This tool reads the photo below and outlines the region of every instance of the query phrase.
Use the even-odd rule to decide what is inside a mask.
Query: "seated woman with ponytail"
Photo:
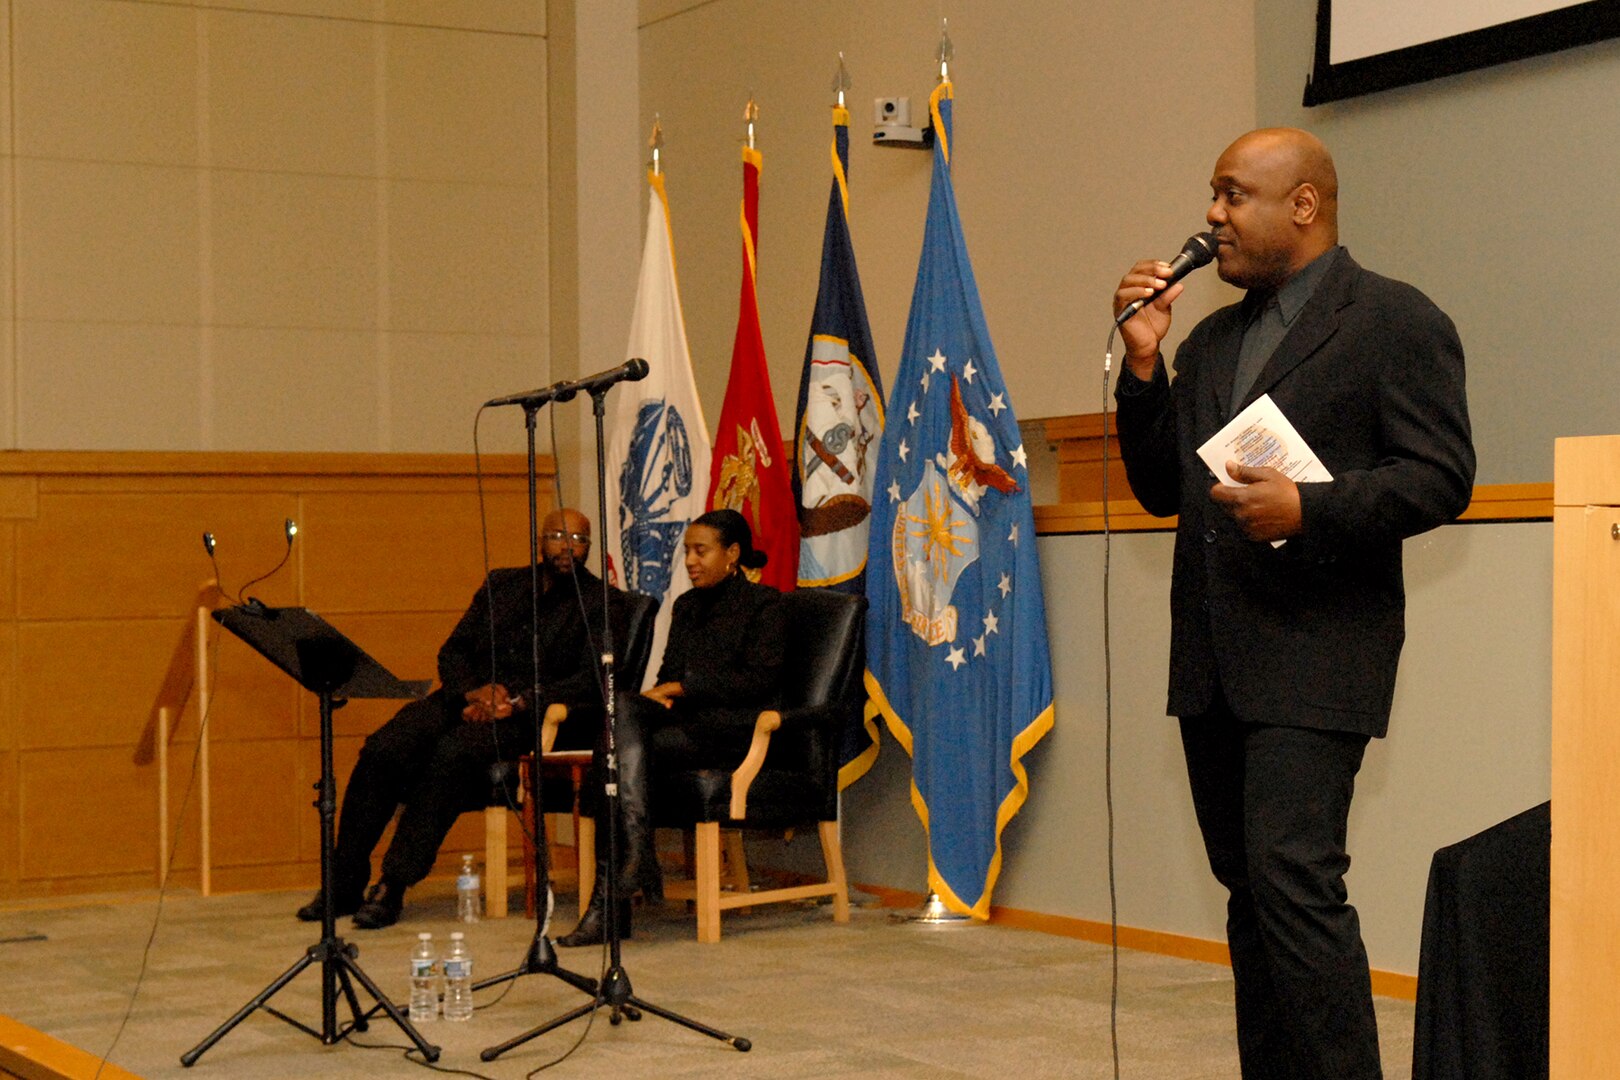
[[[750,581],[743,571],[763,567],[767,556],[753,547],[750,525],[740,513],[727,509],[704,513],[686,529],[684,565],[693,587],[674,602],[667,647],[654,686],[641,694],[620,694],[616,729],[619,770],[619,807],[622,833],[617,912],[622,938],[631,934],[629,896],[638,889],[653,894],[661,891],[648,810],[648,767],[735,768],[747,754],[758,713],[775,705],[784,654],[785,629],[779,591]],[[598,829],[597,885],[578,927],[556,943],[565,947],[599,944],[603,939],[605,912],[600,886],[607,874],[605,829]]]

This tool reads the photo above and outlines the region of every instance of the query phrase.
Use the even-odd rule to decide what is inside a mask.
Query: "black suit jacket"
[[[506,686],[514,694],[524,693],[535,679],[531,634],[532,601],[530,568],[525,566],[493,569],[437,655],[442,689],[458,702],[466,692],[494,682]],[[597,657],[599,651],[592,643],[592,635],[600,636],[602,592],[600,579],[582,565],[574,570],[579,586],[562,577],[540,596],[538,613],[541,698],[545,703],[560,702],[572,706],[601,705]],[[616,641],[624,641],[623,606],[619,589],[610,589]],[[495,634],[491,640],[491,609]]]
[[[1300,486],[1303,533],[1279,547],[1246,539],[1234,521],[1208,498],[1214,480],[1195,450],[1224,425],[1243,328],[1238,304],[1221,309],[1198,324],[1177,352],[1175,381],[1168,380],[1161,361],[1149,384],[1124,373],[1117,390],[1120,450],[1134,494],[1150,514],[1179,514],[1173,569],[1171,666],[1168,712],[1181,717],[1206,712],[1220,689],[1240,720],[1384,735],[1405,628],[1402,540],[1455,518],[1470,502],[1475,463],[1466,404],[1462,346],[1451,320],[1415,288],[1364,270],[1342,250],[1242,403],[1268,393],[1335,479]]]

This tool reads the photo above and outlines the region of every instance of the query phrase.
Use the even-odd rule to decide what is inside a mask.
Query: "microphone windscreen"
[[[625,364],[625,381],[638,381],[647,377],[650,369],[647,360],[640,358],[632,358]]]
[[[1188,257],[1193,269],[1199,268],[1207,264],[1214,258],[1218,245],[1214,232],[1202,232],[1189,237],[1182,249],[1182,254]]]

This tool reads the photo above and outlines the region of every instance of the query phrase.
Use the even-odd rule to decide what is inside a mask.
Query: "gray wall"
[[[1549,524],[1450,525],[1407,543],[1408,634],[1389,737],[1370,744],[1351,820],[1350,898],[1359,908],[1373,966],[1415,974],[1428,863],[1434,851],[1549,798],[1551,528]],[[1122,924],[1217,940],[1224,939],[1224,896],[1207,871],[1191,808],[1175,722],[1164,715],[1168,638],[1169,534],[1125,534],[1115,538],[1111,600],[1114,663],[1113,756],[1119,918]],[[994,901],[1004,906],[1106,922],[1108,917],[1101,597],[1103,540],[1098,536],[1044,537],[1040,549],[1054,651],[1056,722],[1053,732],[1025,758],[1032,786],[1028,804],[1004,832],[1005,863]],[[922,831],[908,804],[908,759],[896,743],[886,738],[877,766],[844,794],[844,831],[852,880],[912,890],[925,888]]]
[[[1256,101],[1259,123],[1305,126],[1325,138],[1337,157],[1343,201],[1341,223],[1345,241],[1364,266],[1411,281],[1432,296],[1456,321],[1465,345],[1481,483],[1550,481],[1553,438],[1608,433],[1620,431],[1620,318],[1601,266],[1620,236],[1620,108],[1620,39],[1309,110],[1299,105],[1313,46],[1315,4],[1304,0],[1256,0]]]

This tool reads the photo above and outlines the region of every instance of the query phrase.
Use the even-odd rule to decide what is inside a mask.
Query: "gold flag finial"
[[[660,114],[655,113],[655,118],[648,141],[648,145],[651,152],[651,168],[654,175],[661,175],[661,165],[660,158],[664,140],[661,127]]]
[[[844,61],[844,53],[840,50],[838,65],[831,87],[837,96],[836,102],[838,108],[845,108],[845,93],[852,87],[852,81]]]
[[[755,97],[751,93],[745,109],[744,117],[747,127],[747,144],[750,150],[755,149],[755,124],[758,120],[759,110]]]
[[[937,53],[937,58],[940,66],[939,81],[944,82],[949,80],[949,63],[954,57],[954,48],[948,32],[948,18],[941,16],[940,25],[940,38]]]

